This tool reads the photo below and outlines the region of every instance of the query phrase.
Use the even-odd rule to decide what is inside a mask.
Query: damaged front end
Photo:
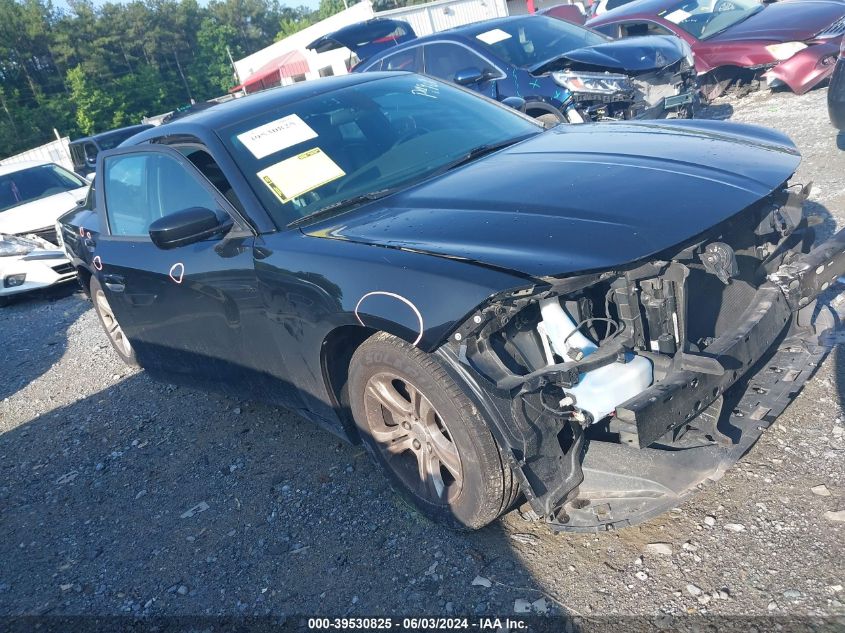
[[[455,375],[471,388],[477,405],[485,410],[533,512],[557,530],[593,531],[630,525],[675,506],[703,482],[717,479],[746,452],[797,394],[827,351],[819,336],[826,326],[812,325],[817,296],[845,273],[845,231],[813,250],[814,231],[801,211],[809,190],[790,188],[785,184],[774,193],[684,245],[624,268],[563,279],[549,278],[535,286],[494,298],[469,317],[440,350]]]
[[[663,42],[661,37],[646,37],[639,41],[624,40],[576,50],[530,69],[535,76],[550,75],[554,82],[571,94],[572,103],[585,121],[652,119],[665,117],[692,118],[698,102],[698,83],[692,52],[683,41]]]

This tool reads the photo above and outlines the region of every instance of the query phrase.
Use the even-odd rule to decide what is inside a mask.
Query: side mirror
[[[506,97],[506,98],[502,100],[502,103],[507,106],[524,113],[525,112],[526,102],[523,98],[515,96]]]
[[[455,73],[453,81],[458,85],[465,86],[478,83],[484,80],[488,75],[487,73],[476,67],[470,67],[458,71]]]
[[[190,207],[158,219],[150,225],[149,234],[152,241],[157,247],[165,250],[198,242],[208,238],[225,229],[229,225],[221,223],[214,211],[201,207]]]

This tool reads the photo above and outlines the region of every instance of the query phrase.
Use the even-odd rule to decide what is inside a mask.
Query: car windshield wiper
[[[498,150],[508,147],[535,135],[536,134],[532,133],[503,141],[481,145],[474,148],[453,161],[440,168],[436,173],[442,173],[459,167]]]
[[[295,227],[322,216],[344,211],[350,208],[385,197],[398,190],[397,187],[364,193],[337,201],[308,214],[287,224],[287,227]]]

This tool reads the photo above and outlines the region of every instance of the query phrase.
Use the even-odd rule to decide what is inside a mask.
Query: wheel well
[[[712,100],[721,96],[738,84],[741,86],[752,83],[761,73],[760,70],[731,65],[725,65],[719,66],[705,73],[700,79],[702,92],[707,100]]]
[[[560,112],[559,112],[550,106],[541,106],[537,103],[533,103],[528,105],[526,109],[526,114],[531,117],[536,118],[543,115],[547,114],[551,114],[556,115],[561,118]]]
[[[77,266],[76,268],[79,282],[82,288],[86,295],[90,296],[90,285],[91,275],[90,271],[83,267]]]
[[[321,362],[324,379],[334,407],[338,410],[342,422],[351,438],[358,442],[356,430],[352,416],[346,387],[348,382],[350,362],[354,353],[363,342],[379,331],[374,329],[355,325],[346,325],[331,331],[323,342],[321,352]]]

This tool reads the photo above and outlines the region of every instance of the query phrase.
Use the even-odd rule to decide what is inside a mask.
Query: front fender
[[[429,353],[437,348],[445,339],[469,314],[490,297],[510,289],[529,287],[535,282],[529,277],[463,259],[364,244],[341,239],[302,234],[263,263],[298,271],[288,275],[308,279],[326,290],[326,320],[334,328],[354,324],[391,333]]]

